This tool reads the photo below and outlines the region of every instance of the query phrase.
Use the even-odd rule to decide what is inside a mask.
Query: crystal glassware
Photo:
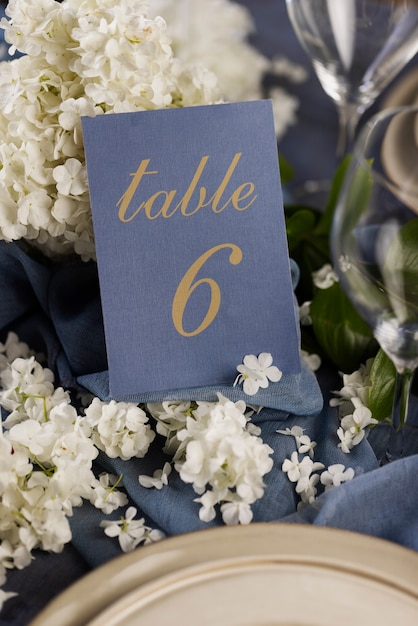
[[[369,324],[378,343],[394,364],[396,371],[395,393],[392,420],[392,433],[386,455],[388,461],[402,456],[411,384],[414,373],[418,365],[418,106],[407,106],[394,109],[386,109],[369,120],[360,133],[356,142],[336,206],[331,234],[331,246],[334,266],[343,288],[364,320]]]
[[[418,51],[418,0],[286,0],[289,18],[297,37],[310,58],[317,76],[324,90],[334,101],[338,110],[340,131],[337,152],[338,157],[342,156],[351,146],[359,118],[388,84],[415,55]]]

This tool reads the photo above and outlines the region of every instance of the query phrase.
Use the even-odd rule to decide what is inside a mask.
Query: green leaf
[[[331,361],[343,372],[350,373],[356,369],[371,356],[376,354],[378,347],[370,329],[357,312],[343,291],[339,283],[336,283],[326,290],[318,289],[314,295],[311,306],[311,314],[314,332],[317,341],[323,351]]]
[[[300,280],[296,291],[299,301],[311,300],[313,292],[312,272],[318,270],[325,264],[330,262],[329,255],[328,236],[315,235],[315,228],[321,215],[319,211],[313,208],[300,205],[287,205],[285,208],[286,228],[288,241],[289,252],[300,268]]]
[[[370,373],[371,386],[369,392],[368,404],[374,418],[380,421],[384,420],[390,416],[392,412],[392,408],[395,385],[396,370],[393,364],[387,355],[380,349],[375,358]]]
[[[290,255],[298,244],[311,233],[316,222],[316,218],[313,212],[308,209],[303,208],[293,213],[286,221],[286,228],[289,251]]]
[[[340,163],[334,175],[331,185],[330,193],[329,194],[326,207],[318,223],[316,230],[316,235],[329,235],[331,228],[334,213],[341,187],[343,183],[346,171],[351,159],[351,155],[347,155]]]

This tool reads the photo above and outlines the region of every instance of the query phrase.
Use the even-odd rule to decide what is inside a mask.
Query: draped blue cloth
[[[315,377],[305,366],[299,375],[285,378],[252,398],[251,402],[265,407],[253,420],[261,429],[261,438],[273,448],[274,468],[265,477],[265,495],[253,505],[254,521],[308,523],[347,529],[379,537],[418,550],[418,438],[416,428],[408,433],[407,457],[383,467],[378,462],[385,448],[389,432],[385,426],[376,428],[349,454],[344,454],[338,446],[336,410],[329,407],[330,392],[342,386],[337,372],[324,368]],[[105,344],[96,265],[75,260],[63,264],[55,264],[29,254],[21,245],[0,242],[0,340],[4,340],[9,330],[13,330],[32,347],[45,352],[58,384],[71,389],[87,389],[103,399],[109,398]],[[18,597],[7,601],[0,615],[0,625],[24,626],[53,596],[93,568],[120,554],[117,541],[107,538],[99,526],[104,514],[86,503],[82,508],[75,509],[71,522],[73,539],[60,555],[37,552],[34,562],[23,571],[10,571],[5,589],[18,591]],[[123,482],[130,501],[151,527],[160,529],[168,536],[222,524],[219,516],[209,524],[200,521],[192,487],[183,483],[173,471],[166,487],[161,491],[143,488],[138,481],[138,474],[151,474],[168,460],[163,452],[161,439],[157,438],[145,458],[128,461],[112,460],[100,454],[95,465],[97,472],[104,470],[123,475]],[[298,179],[329,177],[335,167],[336,117],[335,109],[311,72],[309,80],[301,85],[282,85],[300,98],[299,124],[288,132],[280,147],[284,155],[294,164]],[[339,462],[355,470],[355,479],[327,492],[322,492],[312,505],[298,509],[299,497],[281,466],[296,448],[294,438],[277,434],[278,429],[290,428],[295,425],[301,426],[316,444],[315,459],[328,466]],[[254,41],[261,51],[270,56],[281,54],[311,69],[288,23],[284,0],[241,0],[253,11],[258,31]],[[183,389],[171,394],[171,399],[189,399],[216,400],[217,390],[234,400],[244,397],[240,388]],[[137,401],[156,401],[161,397],[138,397]],[[119,519],[119,510],[112,516]]]

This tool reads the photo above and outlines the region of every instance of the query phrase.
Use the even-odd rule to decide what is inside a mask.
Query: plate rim
[[[418,590],[413,582],[418,570],[418,553],[411,549],[387,540],[350,530],[300,523],[268,522],[257,522],[244,526],[220,526],[197,530],[168,537],[158,542],[142,546],[134,551],[116,557],[96,568],[71,585],[55,598],[30,622],[31,626],[83,626],[115,602],[140,586],[194,567],[202,561],[202,552],[206,557],[205,563],[219,563],[240,557],[244,559],[266,557],[270,560],[297,562],[348,571],[355,575],[372,578],[381,583],[392,586],[418,600]],[[247,550],[242,552],[243,541]]]

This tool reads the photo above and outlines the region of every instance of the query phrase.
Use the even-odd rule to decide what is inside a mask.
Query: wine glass
[[[336,103],[339,116],[339,137],[337,149],[337,159],[350,149],[359,118],[394,77],[418,53],[418,0],[286,0],[289,18],[298,39],[310,58],[317,76],[324,90]]]
[[[369,324],[378,343],[394,364],[396,371],[396,378],[391,435],[386,455],[386,461],[402,457],[405,425],[408,413],[408,403],[413,375],[418,365],[418,106],[406,106],[394,109],[386,109],[370,119],[359,134],[338,198],[331,231],[331,248],[334,266],[343,288],[364,320]]]

